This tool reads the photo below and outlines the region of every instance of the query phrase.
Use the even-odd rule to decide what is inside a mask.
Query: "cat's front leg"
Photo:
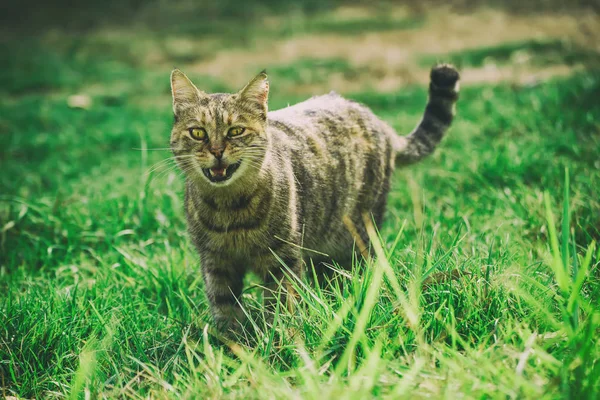
[[[203,256],[201,268],[205,284],[206,293],[209,303],[212,316],[217,327],[221,330],[235,330],[242,323],[245,318],[245,314],[241,308],[241,296],[243,288],[244,271],[233,262],[215,257],[207,256]]]

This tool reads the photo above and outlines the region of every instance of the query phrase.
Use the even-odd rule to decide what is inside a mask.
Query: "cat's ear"
[[[269,86],[268,78],[265,70],[264,70],[254,78],[238,93],[241,99],[245,101],[251,102],[257,105],[259,109],[265,112],[266,115],[267,109]]]
[[[177,69],[174,69],[171,74],[171,88],[173,100],[173,110],[176,115],[180,109],[189,107],[190,105],[197,104],[202,97],[206,96],[206,94],[198,90],[188,77],[184,73]]]

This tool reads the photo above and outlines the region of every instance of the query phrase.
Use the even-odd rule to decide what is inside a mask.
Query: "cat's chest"
[[[192,239],[201,240],[200,247],[205,247],[210,250],[244,254],[259,246],[264,242],[265,232],[269,230],[271,209],[272,193],[266,189],[250,195],[224,201],[213,197],[206,197],[187,198],[186,215]]]

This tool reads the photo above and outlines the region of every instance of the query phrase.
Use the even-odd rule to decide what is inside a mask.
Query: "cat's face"
[[[171,147],[179,167],[190,177],[214,186],[227,186],[247,174],[255,174],[264,156],[268,142],[266,134],[267,102],[269,87],[266,74],[261,73],[239,92],[234,94],[207,94],[198,90],[182,72],[175,70],[171,76],[171,81],[175,119],[171,137]]]

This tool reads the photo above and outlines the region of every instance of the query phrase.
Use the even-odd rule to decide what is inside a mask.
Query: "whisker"
[[[132,148],[132,150],[141,151],[147,151],[145,150],[154,151],[159,151],[172,150],[170,147],[168,148]]]
[[[165,170],[161,171],[156,175],[156,179],[162,178],[163,177],[171,172],[175,171],[178,169],[180,169],[184,171],[189,171],[189,168],[194,165],[194,160],[189,157],[180,161],[180,164],[174,164],[165,168]]]
[[[171,162],[179,160],[185,160],[189,158],[194,157],[194,155],[185,155],[181,156],[175,156],[167,158],[156,163],[149,167],[147,173],[146,171],[145,175],[148,175],[167,165]]]
[[[260,172],[262,169],[262,165],[259,165],[249,160],[245,160],[247,161],[246,163],[249,167],[253,168],[258,171]]]
[[[175,171],[178,169],[177,166],[169,166],[169,167],[159,172],[155,175],[154,179],[159,179],[167,175],[171,172]]]
[[[184,170],[185,169],[176,168],[173,168],[163,171],[156,175],[155,179],[158,180],[163,178],[171,174],[171,173],[175,173],[178,178],[179,178],[186,172],[187,168]]]

